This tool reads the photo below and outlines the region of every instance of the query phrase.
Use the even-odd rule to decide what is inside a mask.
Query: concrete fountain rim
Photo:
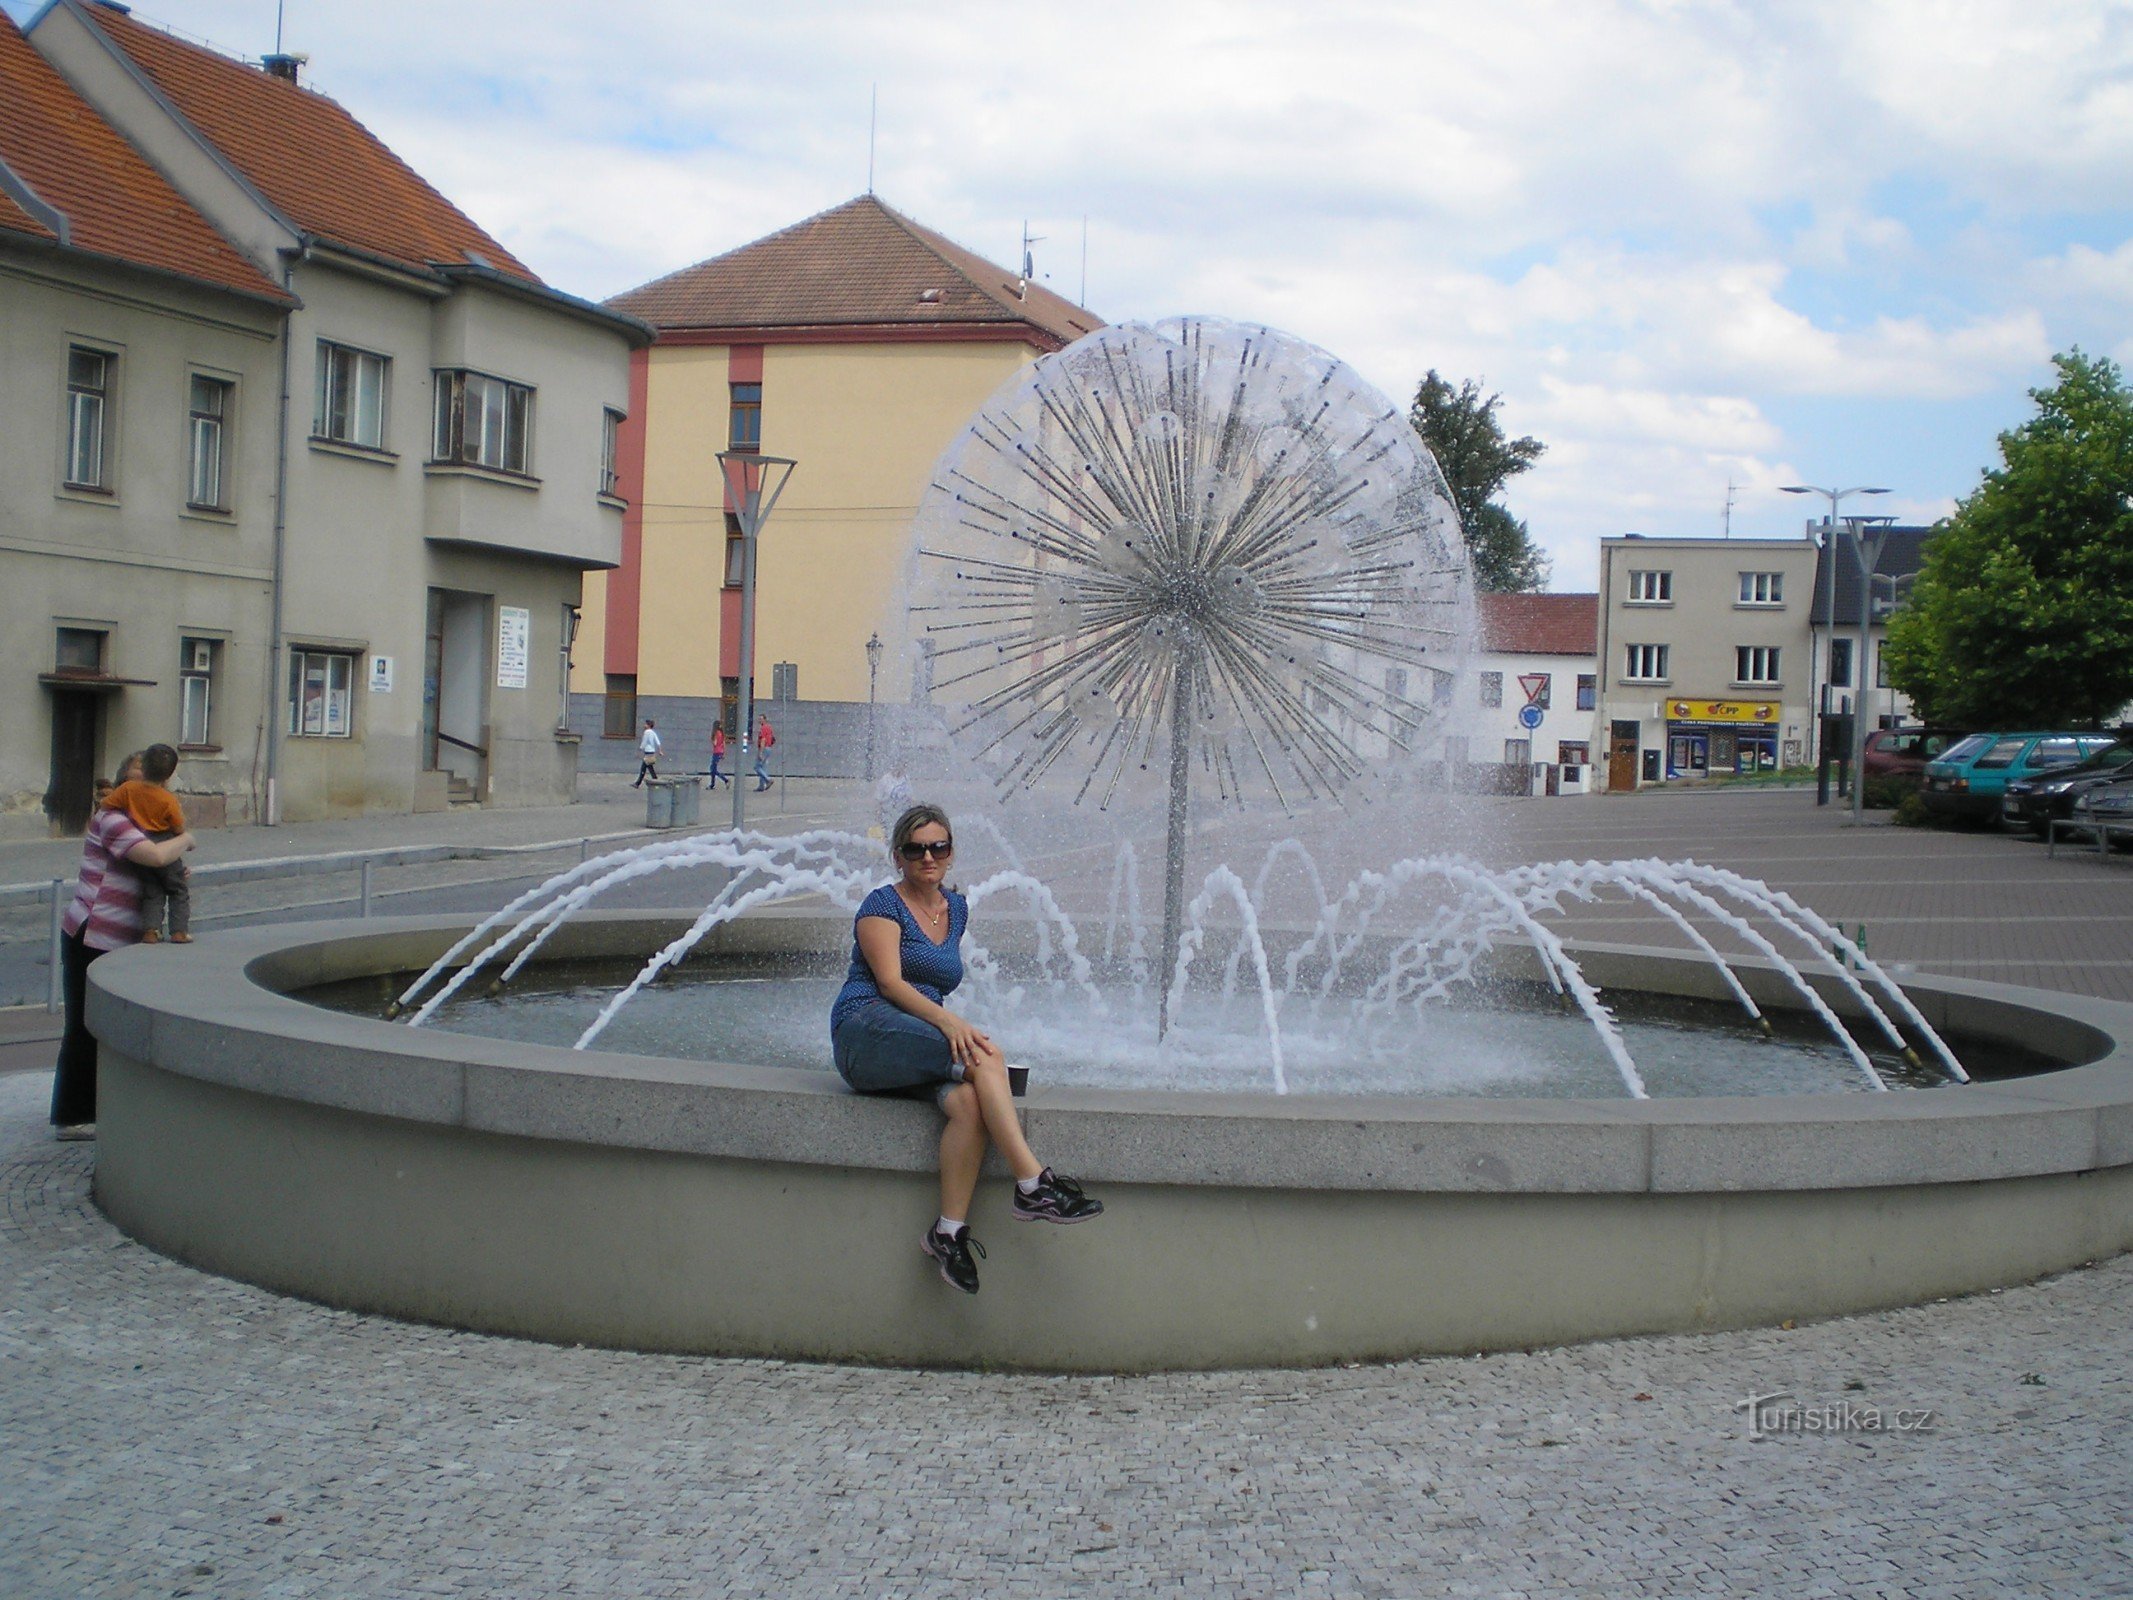
[[[1425,1193],[1606,1194],[1834,1190],[2024,1178],[2133,1165],[2133,1004],[1970,980],[1912,976],[1904,988],[1936,1027],[2017,1039],[2071,1065],[2017,1080],[1886,1095],[1837,1093],[1635,1101],[1355,1097],[1077,1089],[1034,1084],[1025,1110],[1033,1141],[1062,1167],[1094,1182]],[[328,1011],[287,994],[314,984],[422,966],[471,925],[463,915],[286,925],[204,938],[191,946],[120,951],[91,968],[90,1023],[107,1047],[167,1073],[269,1097],[474,1133],[710,1157],[908,1172],[933,1169],[938,1122],[930,1106],[852,1096],[833,1074],[531,1045],[432,1031]],[[1585,944],[1579,960],[1602,987],[1717,995],[1710,967],[1683,952]],[[688,912],[597,912],[573,921],[552,947],[558,959],[645,952],[687,924]],[[829,949],[843,918],[785,909],[720,928],[708,950],[760,954]],[[1737,963],[1763,1003],[1784,1003],[1773,972]]]

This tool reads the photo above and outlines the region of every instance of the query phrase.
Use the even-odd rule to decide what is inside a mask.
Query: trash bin
[[[700,787],[693,777],[685,779],[649,779],[646,784],[647,809],[645,826],[650,829],[663,829],[696,825],[699,817]]]

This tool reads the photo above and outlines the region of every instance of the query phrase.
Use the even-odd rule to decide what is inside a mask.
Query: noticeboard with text
[[[1775,724],[1779,719],[1779,704],[1774,702],[1718,700],[1671,700],[1666,703],[1668,717],[1675,721],[1720,722],[1759,724]]]

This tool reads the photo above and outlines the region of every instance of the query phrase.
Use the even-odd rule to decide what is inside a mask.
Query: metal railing
[[[580,861],[588,860],[595,848],[642,840],[648,830],[632,829],[609,833],[526,844],[498,845],[447,844],[399,847],[207,864],[191,869],[194,882],[231,884],[280,878],[302,878],[354,871],[359,874],[359,916],[371,917],[374,895],[374,872],[377,867],[553,854],[575,850]],[[0,885],[0,906],[36,901],[49,903],[49,964],[47,1011],[56,1013],[63,1009],[62,921],[73,891],[73,878],[54,878],[46,881]]]

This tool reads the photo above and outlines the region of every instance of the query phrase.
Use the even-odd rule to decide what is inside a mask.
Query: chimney
[[[299,69],[308,62],[308,55],[293,53],[275,53],[264,56],[261,60],[261,67],[269,74],[295,86],[299,80]]]

